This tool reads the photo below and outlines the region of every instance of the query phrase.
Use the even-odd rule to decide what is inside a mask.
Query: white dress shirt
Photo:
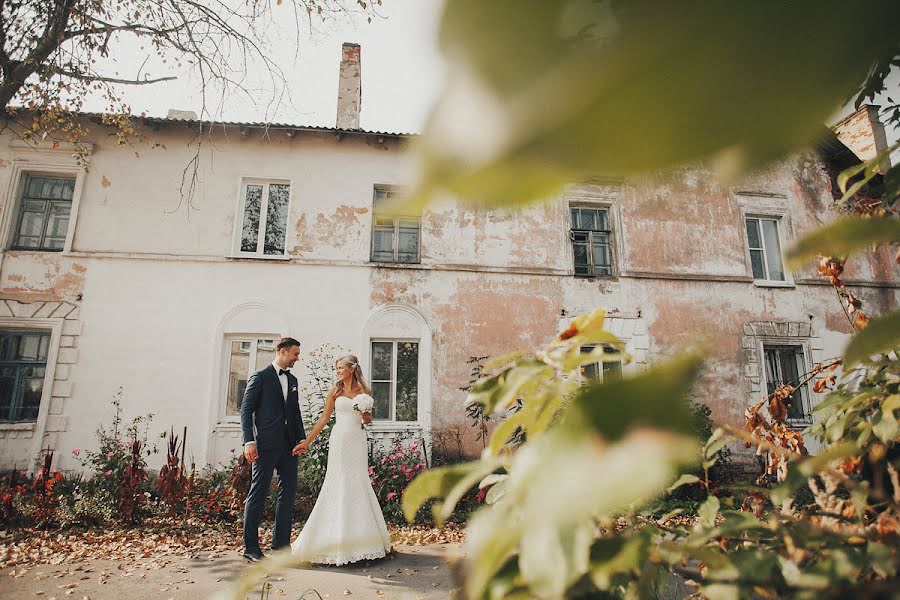
[[[283,368],[275,362],[272,363],[276,370],[276,374],[279,380],[283,394],[283,398],[286,402],[288,391],[288,383],[287,374],[279,375],[279,371]],[[288,369],[284,369],[287,371]]]

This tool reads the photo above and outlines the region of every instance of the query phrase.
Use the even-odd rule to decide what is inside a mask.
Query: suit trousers
[[[253,463],[250,489],[245,503],[243,536],[245,551],[260,551],[259,540],[259,526],[262,520],[266,501],[274,472],[278,473],[279,483],[278,497],[275,512],[275,526],[272,541],[273,551],[289,545],[292,526],[294,503],[297,486],[298,457],[291,454],[292,446],[287,446],[282,449],[272,450],[259,450],[258,459]]]

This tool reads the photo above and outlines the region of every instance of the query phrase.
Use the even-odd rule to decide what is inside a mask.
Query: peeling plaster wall
[[[830,180],[818,158],[803,153],[727,186],[700,165],[622,182],[602,182],[573,186],[549,201],[519,210],[488,210],[445,201],[422,214],[421,265],[386,266],[369,263],[374,186],[401,186],[411,178],[404,140],[300,131],[291,139],[282,130],[214,131],[200,155],[198,188],[189,208],[178,193],[182,172],[191,159],[190,134],[178,125],[144,132],[157,143],[122,150],[101,133],[95,138],[90,168],[83,172],[77,219],[71,226],[71,245],[64,253],[1,252],[0,261],[0,315],[23,322],[46,317],[59,328],[58,359],[43,421],[29,432],[0,425],[0,469],[34,458],[38,447],[53,447],[62,467],[76,467],[69,451],[92,444],[97,424],[110,421],[112,398],[121,387],[126,418],[154,412],[153,433],[188,425],[188,451],[200,462],[222,460],[240,445],[238,427],[222,417],[223,333],[291,334],[303,342],[305,351],[329,341],[363,354],[366,316],[386,306],[404,306],[420,314],[430,331],[431,361],[420,375],[430,383],[428,422],[435,428],[458,428],[468,452],[481,449],[464,415],[462,387],[470,380],[469,358],[531,349],[549,340],[566,319],[602,306],[635,359],[633,371],[700,341],[712,353],[696,395],[711,405],[715,418],[739,423],[746,407],[761,395],[757,341],[765,339],[798,340],[816,361],[841,353],[849,329],[831,288],[817,279],[811,266],[795,272],[789,287],[759,287],[751,277],[743,215],[772,212],[781,216],[787,242],[833,218]],[[241,182],[246,177],[291,180],[286,260],[272,261],[232,257]],[[614,277],[601,279],[573,278],[568,203],[607,206],[613,223]],[[897,308],[899,280],[891,251],[861,254],[849,263],[846,276],[872,315]],[[0,207],[5,215],[4,248],[8,248],[9,217],[16,204],[15,175],[46,161],[67,165],[67,154],[28,153],[0,135]],[[248,308],[239,330],[222,331],[227,315]]]

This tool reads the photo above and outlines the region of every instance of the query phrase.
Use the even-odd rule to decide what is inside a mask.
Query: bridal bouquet
[[[360,413],[371,413],[374,403],[374,399],[370,396],[366,394],[359,394],[355,400],[353,408]],[[361,428],[365,428],[361,422]]]

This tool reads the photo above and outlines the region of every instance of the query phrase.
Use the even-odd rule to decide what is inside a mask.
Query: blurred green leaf
[[[589,426],[609,440],[617,440],[626,432],[641,426],[688,434],[694,434],[694,418],[687,399],[689,390],[699,371],[701,362],[698,356],[686,355],[649,370],[635,377],[586,387],[577,396],[567,417],[569,423],[588,422]]]
[[[872,425],[872,432],[883,442],[889,444],[897,441],[900,430],[895,416],[892,410],[883,409],[877,413],[873,418]]]
[[[715,526],[715,522],[720,506],[720,501],[716,496],[710,495],[707,499],[698,509],[698,515],[701,524],[705,527],[711,528]]]
[[[890,217],[876,218],[851,217],[836,221],[815,230],[800,240],[788,251],[787,256],[791,268],[798,268],[804,260],[819,255],[831,257],[845,257],[853,251],[875,244],[900,242],[900,219]]]
[[[637,536],[630,538],[624,537],[601,538],[595,541],[591,547],[590,556],[591,565],[590,570],[591,578],[596,586],[602,590],[609,590],[614,575],[623,572],[637,572],[640,567],[646,560],[649,553],[650,541],[647,536]]]
[[[864,360],[873,355],[889,352],[900,345],[900,311],[896,311],[884,316],[871,320],[866,328],[854,334],[847,347],[845,354],[845,368],[851,367],[856,363]]]
[[[679,479],[669,487],[667,491],[670,493],[680,487],[684,485],[688,485],[693,484],[701,482],[700,481],[699,477],[691,474],[684,474],[679,477]]]
[[[562,597],[564,590],[576,580],[588,571],[590,548],[595,527],[589,521],[572,528],[558,529],[551,523],[537,521],[530,524],[524,531],[522,536],[519,563],[522,576],[534,594],[540,597],[555,598]]]
[[[876,156],[850,168],[846,169],[839,174],[837,180],[838,185],[843,194],[838,203],[842,204],[848,201],[877,175],[881,173],[887,158],[896,150],[900,148],[900,144],[895,144],[878,153]],[[893,190],[896,174],[887,173],[891,177],[885,179],[887,189],[884,201],[889,205],[897,191]],[[854,181],[855,177],[861,173],[863,177]],[[848,186],[852,180],[853,184]]]
[[[900,4],[892,0],[875,0],[849,18],[845,2],[808,0],[785,3],[635,0],[576,10],[592,3],[536,0],[451,0],[446,6],[441,28],[441,47],[452,65],[447,85],[418,145],[422,176],[414,195],[419,202],[446,193],[493,204],[516,204],[547,197],[566,183],[598,175],[622,176],[714,156],[723,171],[734,172],[772,160],[808,145],[843,99],[862,86],[873,62],[891,55],[896,47]]]
[[[419,474],[409,485],[403,493],[401,504],[405,516],[408,522],[412,522],[418,510],[424,503],[433,498],[444,499],[435,512],[435,518],[439,526],[449,517],[461,497],[484,477],[496,469],[497,465],[494,461],[483,460],[443,467],[433,468]]]

